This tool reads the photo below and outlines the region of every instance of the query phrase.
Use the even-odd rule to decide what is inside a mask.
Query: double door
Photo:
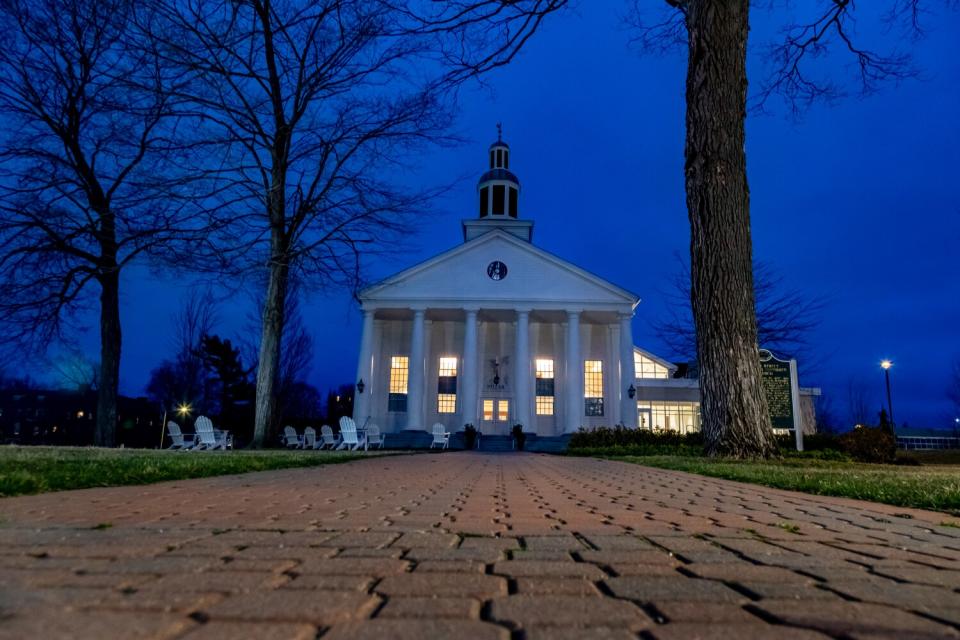
[[[481,432],[485,434],[494,435],[509,435],[511,427],[511,399],[500,397],[491,398],[481,398]]]

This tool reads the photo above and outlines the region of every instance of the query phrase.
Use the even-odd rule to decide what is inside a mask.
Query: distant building
[[[93,445],[96,417],[97,391],[50,390],[25,388],[0,390],[0,442],[12,444]],[[132,398],[121,396],[118,401],[117,443],[136,447],[153,447],[159,444],[161,417],[154,404],[143,398]]]
[[[585,428],[616,425],[686,432],[700,430],[699,391],[696,378],[683,375],[689,370],[634,346],[630,323],[640,299],[634,294],[533,245],[534,222],[520,217],[520,180],[510,169],[511,149],[499,138],[488,149],[488,169],[479,179],[477,217],[461,221],[464,243],[359,292],[363,323],[353,415],[358,424],[377,423],[383,431],[428,430],[436,422],[455,432],[469,422],[487,434],[507,434],[515,423],[541,436],[557,436]]]

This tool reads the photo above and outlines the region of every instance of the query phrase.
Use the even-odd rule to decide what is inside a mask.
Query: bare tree
[[[206,412],[211,407],[207,397],[208,385],[208,374],[204,361],[202,350],[203,339],[212,333],[217,323],[217,311],[209,291],[195,288],[171,319],[173,338],[171,346],[174,357],[164,361],[152,371],[147,386],[148,395],[165,410],[172,410],[178,405],[188,405],[198,412]]]
[[[69,352],[51,360],[49,364],[51,371],[57,376],[57,385],[73,390],[90,391],[99,389],[99,377],[101,373],[100,363],[90,360],[85,354],[78,350],[70,350]]]
[[[853,425],[862,424],[868,424],[871,418],[872,413],[870,395],[867,385],[863,379],[859,377],[851,377],[848,381],[848,407],[850,423]]]
[[[668,0],[659,6],[666,12],[651,20],[646,18],[649,3],[633,0],[636,44],[661,50],[684,43],[687,51],[685,172],[687,205],[691,228],[691,302],[696,330],[705,449],[708,454],[744,457],[772,455],[776,452],[760,372],[745,145],[745,122],[748,105],[746,60],[751,0]],[[782,96],[795,111],[815,100],[835,98],[841,94],[840,84],[811,70],[810,60],[836,47],[853,57],[862,93],[869,93],[883,82],[908,77],[912,72],[909,55],[894,53],[882,56],[855,43],[852,26],[858,5],[850,0],[831,0],[816,4],[810,20],[784,27],[783,40],[768,51],[770,67],[754,105],[762,110],[772,95]],[[919,35],[921,0],[888,0],[888,22]]]
[[[759,345],[781,356],[787,355],[797,357],[806,352],[809,346],[809,333],[818,326],[820,316],[826,304],[825,298],[811,296],[799,290],[790,288],[770,264],[755,261],[753,271],[758,339]],[[657,335],[677,356],[689,359],[695,358],[697,351],[697,341],[690,304],[691,296],[691,280],[689,266],[681,257],[679,270],[673,279],[670,290],[664,292],[668,307],[665,315],[653,321],[652,326]]]
[[[169,77],[148,49],[132,42],[134,3],[130,0],[1,0],[0,9],[0,115],[5,120],[0,145],[0,313],[5,319],[5,341],[41,350],[62,336],[65,327],[99,295],[100,366],[95,443],[107,447],[114,443],[121,348],[120,274],[130,263],[174,238],[181,221],[181,211],[170,197],[169,162],[175,147],[167,89]]]
[[[420,212],[432,192],[404,188],[400,179],[415,149],[451,140],[445,133],[451,121],[452,88],[466,79],[508,62],[541,22],[542,17],[565,5],[565,0],[490,1],[437,3],[424,0],[249,0],[186,0],[174,3],[157,2],[155,6],[167,26],[155,32],[168,60],[182,70],[189,83],[180,95],[191,102],[203,121],[214,125],[220,146],[216,171],[224,186],[217,209],[230,212],[231,223],[215,240],[216,251],[204,257],[205,265],[261,282],[266,294],[261,316],[254,446],[260,446],[275,418],[286,305],[291,278],[315,288],[359,285],[361,256],[408,230],[407,215]]]
[[[947,391],[947,396],[954,406],[954,414],[953,419],[960,416],[960,358],[957,358],[953,361]]]

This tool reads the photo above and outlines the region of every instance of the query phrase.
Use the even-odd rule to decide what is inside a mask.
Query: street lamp
[[[880,362],[880,367],[884,370],[887,396],[889,417],[891,425],[895,425],[892,408],[891,392],[889,372],[890,369],[893,365],[892,361],[885,359]]]
[[[176,410],[179,415],[182,418],[190,414],[192,410],[192,406],[188,403],[182,403],[177,406]]]

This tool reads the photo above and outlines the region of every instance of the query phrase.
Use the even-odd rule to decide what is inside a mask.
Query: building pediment
[[[629,311],[640,301],[637,296],[502,230],[493,230],[457,247],[388,278],[361,291],[359,297],[364,306],[408,305],[420,302],[434,306],[448,305],[461,307],[473,304],[486,307],[501,307],[541,306],[568,309],[593,307]]]

